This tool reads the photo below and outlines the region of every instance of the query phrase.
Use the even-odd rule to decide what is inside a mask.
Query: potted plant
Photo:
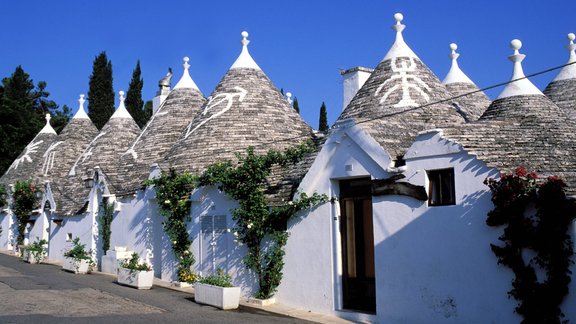
[[[121,284],[137,288],[138,289],[148,289],[152,288],[154,275],[151,266],[148,264],[140,261],[138,254],[134,252],[131,256],[131,258],[123,260],[120,264],[120,266],[118,269],[118,283]]]
[[[31,264],[41,263],[44,259],[46,255],[46,252],[48,241],[44,239],[40,240],[37,236],[36,241],[27,246],[24,246],[22,256],[24,261],[28,262]]]
[[[74,246],[70,250],[64,253],[65,258],[63,264],[63,269],[78,274],[85,274],[92,271],[94,266],[90,251],[85,251],[85,244],[80,244],[80,238],[76,237],[72,242]]]
[[[195,273],[189,268],[182,267],[178,269],[178,274],[179,282],[176,284],[180,287],[189,287],[193,285],[200,277],[197,273]]]
[[[195,283],[195,301],[198,303],[206,304],[217,307],[221,309],[234,309],[238,308],[240,296],[240,287],[234,287],[230,276],[226,274],[219,268],[216,275],[209,276],[201,279]]]

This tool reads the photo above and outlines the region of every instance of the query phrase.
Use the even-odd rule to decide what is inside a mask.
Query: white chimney
[[[356,94],[359,90],[364,84],[374,70],[369,68],[361,67],[355,67],[350,69],[342,71],[341,74],[343,78],[343,109],[345,109]]]

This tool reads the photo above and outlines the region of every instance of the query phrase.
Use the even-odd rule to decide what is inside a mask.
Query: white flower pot
[[[27,257],[25,261],[31,264],[37,264],[41,263],[44,259],[44,255],[43,254],[38,257],[40,258],[36,258],[33,253],[27,252]]]
[[[90,264],[89,260],[84,259],[78,260],[74,260],[76,259],[65,257],[63,263],[62,268],[67,271],[72,272],[78,274],[85,274],[89,272],[89,268]]]
[[[118,268],[118,280],[117,278],[118,283],[129,286],[134,287],[138,289],[150,289],[153,284],[154,273],[152,270],[148,271],[131,271],[130,269],[122,268]]]
[[[205,304],[217,307],[221,309],[234,309],[238,308],[240,295],[240,287],[221,287],[205,284],[199,283],[195,283],[195,302]]]

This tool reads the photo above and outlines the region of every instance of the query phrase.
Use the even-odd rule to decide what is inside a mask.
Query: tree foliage
[[[144,105],[144,117],[147,123],[148,120],[149,121],[153,114],[153,102],[150,100],[148,100]]]
[[[36,198],[35,193],[37,189],[31,181],[26,181],[18,180],[14,187],[13,201],[12,208],[18,222],[17,227],[18,228],[17,243],[21,246],[24,242],[24,236],[26,227],[31,217],[31,213],[36,203]]]
[[[503,235],[498,238],[504,245],[491,244],[491,249],[498,259],[498,263],[508,267],[513,271],[515,276],[509,296],[519,301],[515,311],[525,318],[523,323],[561,323],[563,315],[560,306],[569,289],[573,250],[573,245],[569,232],[576,215],[576,207],[573,201],[568,200],[564,191],[566,185],[559,177],[552,176],[541,182],[535,172],[527,172],[523,167],[518,167],[511,173],[503,173],[499,180],[489,178],[485,181],[492,193],[492,198],[495,208],[488,213],[487,224],[491,226],[505,226]],[[535,213],[530,211],[530,207],[535,207]]]
[[[33,80],[19,65],[10,77],[3,78],[0,88],[0,174],[4,173],[9,167],[12,162],[37,134],[46,123],[45,116],[48,112],[52,117],[51,124],[58,133],[70,119],[70,111],[65,107],[60,110],[55,102],[48,99],[49,95],[46,82],[40,80],[35,87]]]
[[[144,126],[148,120],[145,113],[144,108],[144,102],[142,98],[143,79],[141,78],[141,74],[140,61],[138,61],[132,75],[132,78],[130,82],[125,101],[125,105],[128,111],[140,128]]]
[[[95,126],[100,130],[106,123],[115,111],[114,102],[113,77],[112,72],[112,63],[108,59],[105,51],[103,51],[94,59],[93,66],[93,70],[89,80],[88,103],[88,114]]]
[[[299,114],[300,112],[300,110],[298,100],[295,96],[294,98],[293,103],[293,107]]]
[[[327,112],[326,107],[324,102],[323,101],[320,110],[319,119],[319,123],[318,130],[322,132],[324,132],[328,130],[329,128],[327,118]]]

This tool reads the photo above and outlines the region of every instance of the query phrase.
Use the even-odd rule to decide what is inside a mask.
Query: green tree
[[[144,114],[146,122],[150,119],[153,114],[153,103],[151,100],[147,100],[144,106]]]
[[[300,113],[300,110],[297,98],[295,97],[294,96],[293,104],[293,108],[299,113]]]
[[[140,128],[144,126],[148,120],[145,116],[143,109],[144,105],[144,101],[142,100],[142,96],[143,80],[141,77],[141,72],[140,63],[138,59],[135,69],[134,69],[127,93],[125,103],[126,108]]]
[[[320,110],[319,123],[318,130],[324,132],[328,130],[329,126],[328,127],[327,116],[327,112],[326,107],[324,102],[323,101]]]
[[[88,114],[94,124],[98,129],[102,128],[113,114],[115,109],[114,104],[113,75],[112,77],[112,63],[108,59],[105,50],[95,58],[93,65],[93,70],[89,80],[88,103]]]

